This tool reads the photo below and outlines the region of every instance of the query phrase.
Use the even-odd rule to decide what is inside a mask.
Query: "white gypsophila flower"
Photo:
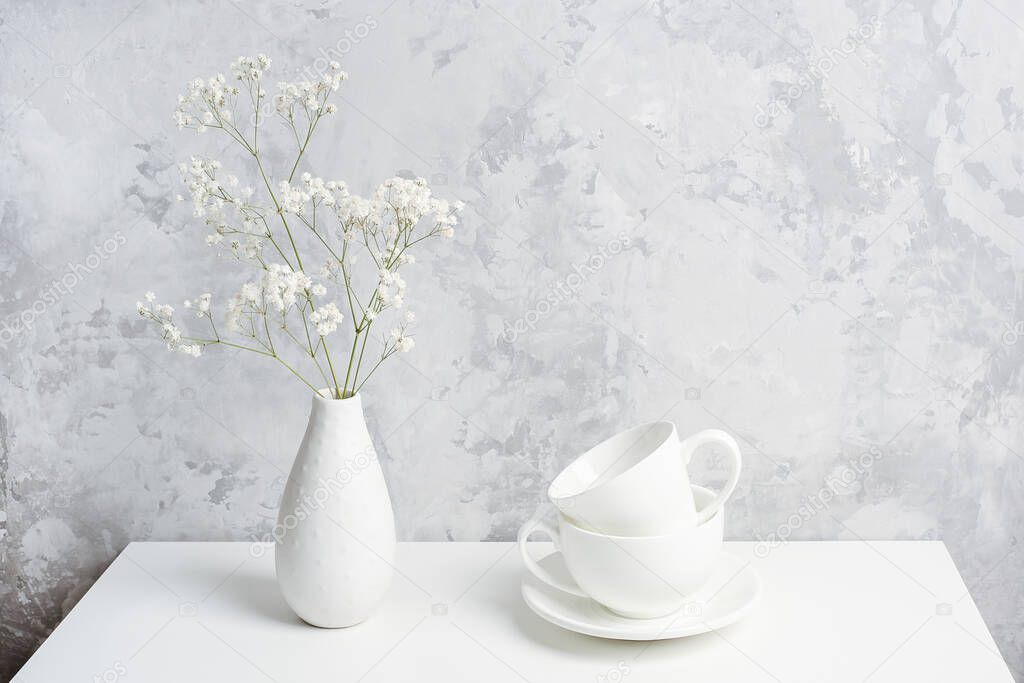
[[[248,282],[243,284],[239,293],[229,300],[227,308],[226,319],[229,329],[240,332],[242,319],[250,313],[262,314],[269,310],[275,310],[283,316],[297,301],[301,294],[305,298],[307,289],[311,291],[314,286],[311,278],[303,272],[293,270],[286,265],[278,264],[270,264],[264,272],[258,282]]]
[[[321,284],[314,284],[310,290],[313,295],[318,296],[322,296],[326,294],[326,287]]]
[[[225,244],[225,234],[239,234],[226,242],[227,249],[235,258],[260,259],[266,234],[255,225],[259,210],[244,203],[240,203],[228,192],[230,188],[238,185],[237,178],[229,175],[223,184],[216,175],[221,166],[220,162],[208,158],[192,156],[189,163],[179,164],[179,170],[192,198],[194,215],[203,218],[207,226],[213,228],[213,232],[206,236],[205,241],[208,246],[217,246]],[[240,229],[229,225],[228,220],[239,220],[242,224]],[[243,193],[249,192],[249,187]]]
[[[201,354],[203,344],[185,344],[182,331],[173,321],[174,308],[168,305],[156,303],[156,296],[151,292],[147,292],[145,297],[151,306],[139,301],[136,305],[139,315],[158,324],[161,330],[161,335],[169,351],[178,351],[197,357]],[[191,302],[186,302],[187,308]]]
[[[392,240],[400,231],[412,231],[420,220],[429,215],[433,223],[430,233],[450,237],[454,235],[454,228],[458,221],[458,215],[465,206],[462,202],[451,203],[433,197],[425,179],[417,178],[413,180],[396,177],[384,181],[374,192],[370,199],[348,194],[338,198],[335,208],[335,212],[341,224],[341,237],[346,240],[351,240],[354,227],[375,235],[378,229],[393,250],[398,244]],[[404,253],[399,259],[399,266],[407,262]],[[384,257],[390,259],[392,252],[385,252]]]
[[[249,282],[242,285],[240,292],[228,300],[225,315],[225,319],[228,329],[234,332],[243,332],[243,322],[249,314],[260,314],[262,307],[260,286],[256,283]]]
[[[299,293],[303,292],[312,286],[312,281],[305,273],[300,271],[296,272],[287,266],[279,264],[271,264],[264,273],[262,280],[262,288],[264,300],[283,314],[294,303]]]
[[[404,326],[401,328],[396,328],[391,330],[390,334],[394,342],[394,348],[399,351],[405,353],[411,351],[415,344],[413,338],[405,334]]]
[[[282,211],[299,215],[303,214],[306,204],[311,198],[310,194],[301,187],[292,184],[287,181],[281,181],[278,186],[278,201],[281,207]]]
[[[232,74],[237,80],[244,81],[255,81],[260,79],[265,71],[269,69],[271,61],[267,56],[261,53],[253,57],[240,56],[232,64],[230,68]]]
[[[460,201],[450,205],[447,201],[441,200],[436,200],[433,204],[431,211],[433,215],[435,225],[434,229],[437,233],[449,238],[454,235],[454,227],[457,223],[458,219],[458,214],[464,209],[464,203]]]
[[[326,260],[320,270],[320,275],[323,279],[337,282],[342,278],[342,274],[340,265],[334,258]]]
[[[336,181],[325,181],[321,178],[312,176],[308,173],[303,173],[301,179],[309,195],[314,203],[322,204],[329,207],[333,206],[336,202],[335,192],[339,189]],[[344,182],[341,187],[344,188]]]
[[[231,203],[227,196],[225,189],[217,179],[216,175],[221,166],[220,162],[212,159],[196,156],[191,156],[189,164],[183,163],[179,164],[178,169],[192,199],[195,217],[205,217],[209,214],[207,224],[222,222],[224,208],[226,204]]]
[[[163,335],[168,344],[168,349],[172,350],[180,343],[182,336],[180,329],[177,326],[170,322],[164,322],[162,326]]]
[[[194,357],[200,357],[202,352],[202,348],[203,348],[201,344],[193,344],[191,345],[185,344],[178,346],[179,351],[187,355]]]
[[[228,84],[223,74],[218,74],[207,79],[195,78],[187,84],[186,92],[178,97],[178,104],[173,114],[173,119],[179,128],[192,128],[202,134],[209,127],[227,127],[233,119],[232,111],[236,103],[240,90],[237,86]],[[231,64],[230,70],[234,79],[243,83],[260,98],[265,94],[257,83],[270,65],[269,58],[261,54],[254,57],[240,57]]]
[[[327,72],[318,79],[312,81],[308,80],[303,80],[292,82],[281,82],[277,83],[278,93],[274,98],[274,104],[278,113],[290,121],[294,120],[297,106],[303,108],[311,119],[323,114],[330,114],[335,112],[337,108],[332,105],[327,105],[326,100],[329,93],[338,90],[340,84],[348,78],[347,73],[342,70],[339,63],[331,61]]]
[[[242,323],[246,314],[251,308],[240,295],[235,295],[228,300],[225,312],[225,323],[228,330],[234,332],[243,332],[243,327]]]
[[[325,336],[336,330],[339,324],[343,319],[343,315],[336,305],[332,302],[319,307],[310,316],[310,321],[315,325],[317,332],[320,336]]]
[[[256,236],[251,234],[246,236],[246,239],[240,250],[241,255],[249,259],[258,259],[262,253],[263,245],[263,240]]]
[[[406,311],[403,316],[403,322],[406,324],[410,324],[415,321],[416,317],[415,313],[411,311]]]
[[[260,295],[260,290],[258,285],[254,283],[245,283],[241,289],[241,296],[243,300],[254,305],[258,302]]]
[[[378,299],[385,305],[392,305],[399,309],[404,301],[404,293],[406,288],[406,284],[403,278],[396,272],[381,268],[378,272],[379,277],[378,286],[376,292]]]
[[[377,203],[358,196],[346,193],[345,196],[339,198],[335,209],[337,217],[343,226],[355,224],[365,230],[373,230],[380,225],[382,206]]]
[[[290,183],[286,181],[279,182],[279,202],[283,211],[300,215],[304,214],[307,203],[329,207],[334,207],[339,198],[344,198],[348,196],[347,187],[344,182],[332,181],[325,181],[308,173],[303,173],[300,179],[300,183]]]
[[[192,128],[201,134],[208,126],[221,125],[221,121],[231,121],[231,110],[239,93],[238,87],[227,85],[225,78],[221,73],[207,79],[196,78],[188,83],[186,93],[178,97],[178,105],[173,114],[173,119],[179,128]]]
[[[383,182],[376,190],[374,194],[374,199],[379,202],[389,204],[402,219],[414,224],[432,208],[431,191],[424,178],[418,178],[411,180],[398,177],[394,177]]]

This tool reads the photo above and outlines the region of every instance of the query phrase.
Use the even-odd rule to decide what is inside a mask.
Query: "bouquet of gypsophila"
[[[176,323],[174,307],[159,303],[151,291],[138,306],[139,315],[157,325],[169,349],[199,357],[208,346],[222,345],[265,356],[281,364],[315,393],[324,385],[336,399],[356,394],[383,361],[397,352],[409,352],[415,343],[409,330],[416,317],[403,309],[406,284],[398,270],[415,261],[409,249],[430,237],[452,237],[462,205],[433,197],[425,179],[392,178],[383,182],[368,198],[353,195],[344,181],[328,181],[305,172],[295,177],[320,122],[338,110],[329,98],[348,77],[336,61],[317,77],[278,83],[271,116],[263,111],[267,93],[262,84],[271,60],[264,55],[238,58],[230,67],[231,79],[221,75],[191,81],[173,116],[178,126],[201,134],[214,129],[227,136],[248,153],[256,188],[241,183],[236,175],[223,173],[219,161],[198,155],[178,167],[198,217],[208,226],[207,244],[256,271],[215,315],[213,297],[206,292],[183,306],[204,321],[207,331],[194,337]],[[275,118],[295,144],[294,160],[286,177],[275,183],[262,155],[262,130],[267,118]],[[372,329],[379,328],[383,313],[394,321],[370,357],[364,358]]]

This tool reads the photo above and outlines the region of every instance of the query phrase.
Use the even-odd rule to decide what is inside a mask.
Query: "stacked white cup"
[[[613,436],[580,456],[556,477],[548,489],[548,497],[558,510],[557,528],[537,516],[526,523],[519,532],[519,549],[525,564],[536,577],[557,589],[592,599],[620,615],[632,618],[657,618],[677,611],[709,580],[721,550],[724,527],[723,505],[736,488],[741,468],[741,454],[735,439],[721,430],[704,430],[680,442],[675,426],[665,421],[642,425]],[[707,444],[721,444],[729,455],[731,473],[719,494],[690,483],[687,466],[696,449]],[[549,536],[561,553],[574,585],[544,568],[529,554],[526,540],[535,531]]]

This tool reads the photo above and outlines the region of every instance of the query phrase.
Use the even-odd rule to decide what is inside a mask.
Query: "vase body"
[[[365,422],[359,395],[341,401],[314,396],[306,431],[286,484],[275,530],[275,559],[278,584],[287,604],[303,620],[317,627],[334,628],[351,626],[367,619],[386,594],[392,579],[395,548],[394,518],[387,486]]]

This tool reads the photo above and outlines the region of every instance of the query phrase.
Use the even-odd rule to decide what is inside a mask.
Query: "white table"
[[[319,630],[298,622],[280,597],[274,579],[272,549],[245,543],[132,543],[113,563],[15,678],[18,683],[71,681],[142,682],[267,681],[302,683],[368,681],[519,682],[766,681],[931,681],[1013,681],[1008,670],[942,542],[789,542],[759,559],[752,543],[727,543],[727,550],[751,561],[764,579],[765,593],[757,611],[746,620],[721,631],[680,640],[649,643],[609,641],[579,635],[551,626],[530,612],[520,598],[521,563],[512,543],[404,543],[399,546],[396,578],[388,600],[369,622],[346,630]]]

